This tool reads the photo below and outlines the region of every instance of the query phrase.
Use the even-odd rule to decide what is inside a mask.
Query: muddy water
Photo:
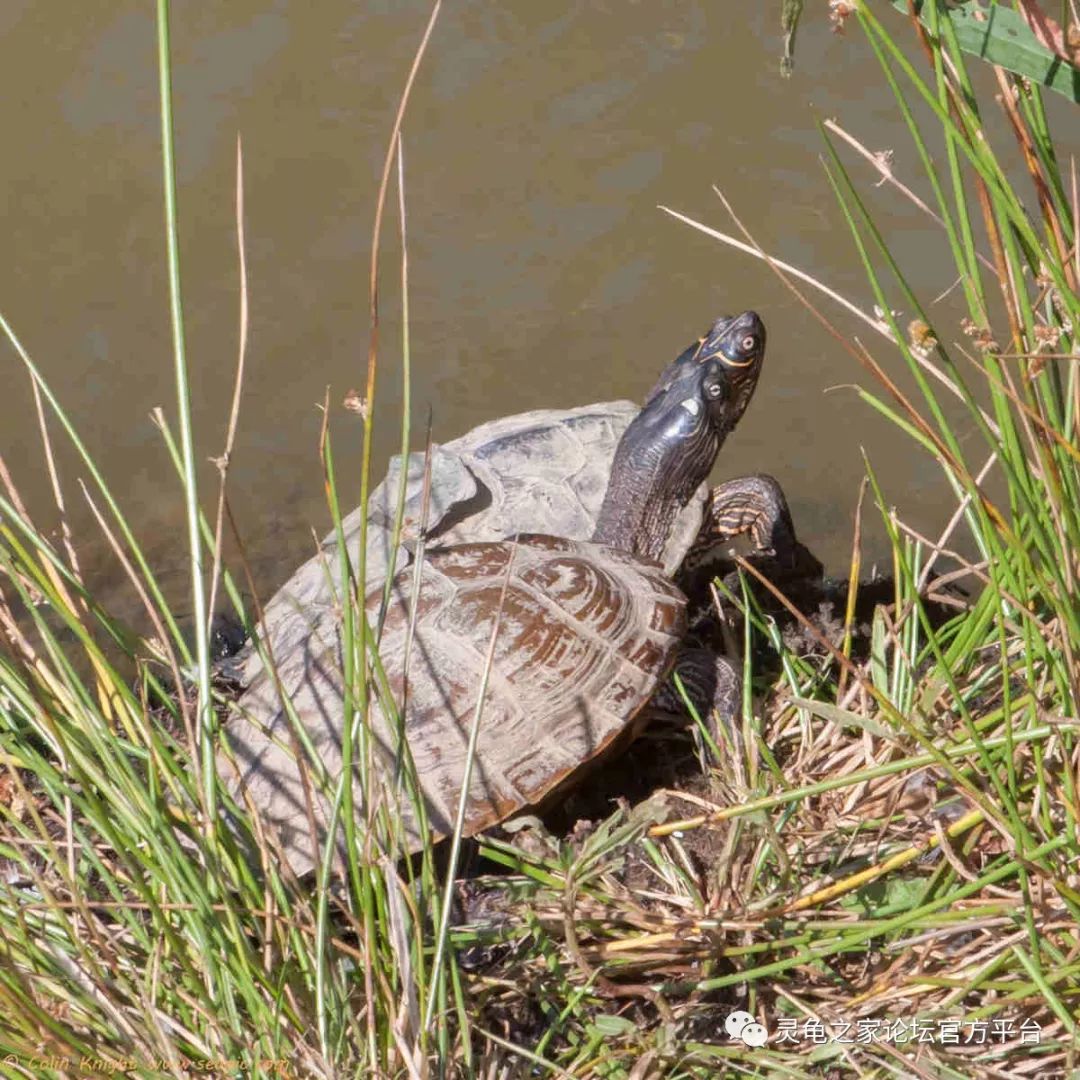
[[[912,178],[915,164],[859,34],[836,37],[816,10],[800,31],[795,78],[778,78],[777,6],[713,4],[657,5],[609,0],[553,6],[508,0],[447,5],[434,35],[405,126],[415,423],[421,428],[430,407],[435,438],[447,438],[500,413],[641,395],[666,363],[720,312],[755,307],[767,321],[771,345],[756,401],[722,455],[718,475],[769,470],[785,484],[802,537],[835,569],[845,560],[864,447],[890,497],[927,530],[943,524],[943,486],[932,463],[858,401],[849,384],[867,378],[760,264],[688,229],[655,209],[660,202],[734,232],[710,186],[719,183],[762,245],[869,306],[869,292],[820,163],[819,119],[833,115],[876,148],[897,147],[897,171]],[[238,303],[233,206],[235,141],[243,135],[251,326],[247,381],[230,489],[259,589],[276,587],[328,525],[316,451],[322,396],[329,391],[346,491],[355,492],[356,423],[339,402],[363,377],[367,345],[367,271],[375,190],[396,100],[427,13],[426,2],[174,3],[175,106],[185,311],[200,458],[218,453],[235,364]],[[5,258],[0,259],[0,308],[49,377],[167,581],[179,589],[183,529],[178,490],[150,409],[175,413],[162,222],[154,25],[151,6],[134,0],[84,0],[74,20],[65,6],[7,0],[0,10],[0,99],[5,101],[0,175]],[[45,522],[50,506],[28,388],[14,355],[4,344],[0,446]],[[900,256],[932,296],[951,285],[944,246],[932,225],[899,199],[876,192],[876,202]],[[378,474],[396,443],[400,329],[396,221],[390,214],[387,233]],[[127,605],[74,481],[86,471],[64,453],[61,462],[81,549],[113,603]]]

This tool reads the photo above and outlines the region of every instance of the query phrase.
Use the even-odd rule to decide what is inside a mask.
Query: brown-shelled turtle
[[[515,418],[478,429],[468,450],[446,448],[445,466],[457,480],[444,487],[440,471],[433,528],[419,574],[419,598],[412,627],[415,567],[404,568],[394,579],[379,651],[386,678],[372,681],[376,702],[369,717],[377,772],[414,845],[420,840],[407,799],[394,789],[399,736],[377,701],[387,691],[404,710],[403,728],[434,834],[450,831],[463,784],[467,742],[493,624],[501,619],[466,803],[466,833],[476,832],[543,798],[628,729],[674,664],[686,626],[686,598],[667,575],[690,548],[702,518],[725,528],[723,508],[693,502],[724,440],[743,412],[757,379],[765,345],[765,329],[754,312],[716,321],[710,332],[667,369],[639,414],[622,403],[541,416],[529,435]],[[319,580],[298,603],[295,577],[266,608],[264,636],[271,642],[278,677],[258,666],[226,732],[239,766],[239,781],[263,817],[277,828],[294,871],[304,872],[323,837],[330,795],[312,790],[317,838],[311,837],[305,787],[293,751],[305,743],[333,782],[340,772],[343,708],[341,632],[325,557],[300,571]],[[569,469],[562,449],[538,454],[536,438],[561,440],[577,421],[589,434]],[[729,714],[737,698],[736,679],[723,660],[713,660],[717,673],[713,703]],[[606,491],[599,506],[595,468],[621,427]],[[370,582],[365,607],[373,620],[382,602],[382,586]],[[396,487],[391,477],[372,514],[388,513]],[[505,467],[524,446],[517,490]],[[303,731],[292,732],[280,695],[287,697]],[[551,485],[549,497],[531,501],[524,493],[537,490],[538,478]],[[591,542],[560,534],[587,529],[596,512]],[[505,456],[484,479],[480,463],[492,464],[497,450]],[[679,515],[688,515],[679,539],[673,540]],[[532,530],[509,540],[497,537],[524,527]],[[478,539],[477,528],[492,528],[496,538]],[[293,623],[286,635],[279,632],[282,613]]]

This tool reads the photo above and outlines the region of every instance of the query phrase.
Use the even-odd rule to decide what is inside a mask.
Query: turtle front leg
[[[730,480],[713,488],[707,504],[705,520],[691,553],[700,550],[706,553],[740,535],[748,536],[755,553],[772,555],[781,558],[793,553],[797,541],[791,514],[781,486],[775,478],[766,474],[755,474]]]
[[[822,563],[797,540],[790,510],[780,484],[768,474],[755,474],[730,480],[715,487],[708,500],[701,529],[682,565],[678,581],[691,599],[707,594],[709,581],[733,568],[732,541],[737,537],[747,537],[750,547],[749,555],[770,557],[783,575],[818,579],[823,573]]]
[[[689,645],[681,647],[672,672],[654,695],[650,711],[683,718],[687,715],[686,704],[675,683],[674,675],[678,676],[697,715],[708,724],[711,734],[719,747],[730,746],[737,749],[741,746],[741,682],[739,674],[727,658],[710,649]]]

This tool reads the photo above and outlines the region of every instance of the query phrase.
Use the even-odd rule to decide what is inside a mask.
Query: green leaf
[[[784,77],[790,77],[794,66],[794,51],[795,39],[798,23],[804,7],[804,0],[782,0],[781,23],[784,36],[784,45],[780,71]]]
[[[942,5],[938,16],[948,18],[952,24],[962,50],[1057,92],[1080,105],[1080,70],[1042,44],[1018,12],[997,2],[984,7],[974,0],[953,6]],[[914,6],[923,26],[929,26],[929,15],[925,13],[926,0],[914,0]],[[893,7],[907,15],[907,0],[891,0]]]
[[[601,1014],[594,1017],[592,1021],[588,1026],[590,1030],[606,1038],[624,1036],[636,1032],[637,1026],[633,1021],[617,1015]]]
[[[879,607],[874,610],[872,625],[870,663],[871,678],[874,686],[881,694],[888,695],[890,687],[890,682],[888,674],[887,651],[888,634],[885,623],[883,610]]]
[[[797,707],[807,710],[813,715],[842,727],[855,727],[860,728],[879,738],[890,739],[895,737],[893,732],[883,725],[871,719],[829,703],[801,698],[792,698],[791,703]]]
[[[924,877],[913,875],[893,876],[875,882],[840,900],[841,906],[848,910],[857,912],[862,915],[878,918],[883,918],[893,913],[905,911],[918,904],[924,893],[926,884]]]

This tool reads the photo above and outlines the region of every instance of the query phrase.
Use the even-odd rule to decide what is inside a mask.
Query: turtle
[[[520,532],[538,530],[571,539],[588,539],[595,528],[617,443],[641,407],[631,401],[619,400],[564,409],[538,409],[489,421],[444,444],[433,444],[429,451],[391,458],[385,478],[374,488],[369,499],[364,584],[383,583],[391,565],[398,571],[409,562],[422,532],[426,546],[447,546],[459,542],[506,539]],[[342,605],[341,564],[337,556],[338,534],[334,530],[323,538],[316,553],[292,574],[265,605],[258,632],[277,663],[285,663],[321,625],[338,617]],[[678,566],[702,524],[707,489],[703,484],[677,519],[663,564],[671,573]],[[242,686],[250,685],[263,671],[263,659],[253,638],[231,659],[230,668]],[[353,568],[358,565],[361,508],[342,518],[342,534]],[[403,466],[406,473],[400,545],[394,545],[393,530]],[[431,491],[425,507],[425,486]]]
[[[386,475],[369,496],[364,584],[383,582],[392,563],[395,571],[407,564],[422,531],[428,545],[509,538],[519,532],[539,530],[570,539],[588,539],[595,528],[617,444],[641,406],[625,399],[564,409],[538,409],[485,422],[461,436],[407,457],[392,456]],[[760,474],[731,481],[711,493],[704,481],[676,519],[661,563],[672,574],[684,564],[695,569],[694,582],[703,582],[722,561],[724,536],[750,532],[754,550],[788,551],[795,542],[791,517],[781,486],[770,475]],[[284,663],[326,620],[336,618],[342,606],[341,564],[337,556],[338,534],[335,530],[323,537],[315,554],[296,570],[264,607],[258,633],[276,661]],[[729,317],[722,316],[668,366],[644,399],[648,402],[729,323]],[[253,638],[230,656],[229,671],[243,687],[252,684],[263,670],[263,657]],[[362,507],[342,518],[342,534],[352,567],[357,567]],[[732,426],[742,417],[757,382],[756,367],[743,379],[731,368],[739,397],[733,408]],[[394,545],[393,530],[403,466],[406,472],[400,543]]]
[[[449,451],[431,468],[440,470],[434,534],[418,568],[402,567],[393,579],[379,649],[382,667],[369,720],[382,794],[395,799],[408,843],[416,849],[424,839],[409,802],[392,792],[402,742],[381,703],[387,693],[400,702],[407,675],[408,691],[401,728],[418,776],[428,829],[437,837],[451,831],[464,778],[467,739],[492,626],[499,625],[465,810],[465,833],[473,834],[546,797],[630,729],[676,661],[686,630],[686,597],[671,578],[706,515],[702,488],[722,443],[745,409],[765,356],[765,327],[754,311],[716,321],[709,333],[670,365],[638,413],[626,403],[598,406],[576,418],[603,444],[622,425],[591,539],[518,530],[516,519],[496,525],[476,504],[470,457]],[[340,768],[344,657],[336,613],[296,598],[295,577],[290,598],[268,604],[262,626],[276,664],[252,677],[225,732],[237,767],[234,785],[278,831],[284,853],[298,874],[311,867],[324,838],[329,795],[307,789],[295,756],[302,741],[334,780]],[[270,618],[276,606],[310,620],[299,640],[280,634]],[[586,528],[592,519],[587,502],[596,496],[591,454],[577,489]],[[738,684],[727,662],[713,659],[729,712]],[[505,429],[488,428],[468,451],[502,444]],[[392,473],[372,511],[377,525],[396,487]],[[379,584],[367,589],[365,608],[374,622],[383,601]],[[513,537],[478,538],[474,511],[481,514],[483,528],[512,529]],[[301,569],[310,598],[323,599],[309,565]],[[288,712],[294,712],[303,730],[300,740],[292,730]],[[322,586],[332,587],[331,572],[320,568]],[[470,539],[460,540],[454,529],[467,524]],[[513,498],[489,504],[501,512]],[[574,486],[566,472],[556,482]],[[384,548],[383,569],[393,562]]]

